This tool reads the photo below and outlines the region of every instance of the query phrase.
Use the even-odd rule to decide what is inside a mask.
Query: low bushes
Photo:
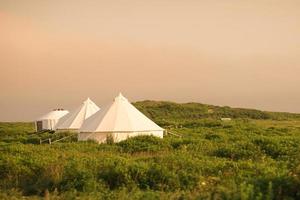
[[[194,120],[199,124],[191,127],[180,127],[171,129],[182,137],[167,135],[164,139],[148,136],[142,136],[128,139],[119,143],[105,144],[98,144],[94,142],[73,142],[77,138],[51,144],[38,144],[30,143],[30,138],[43,137],[61,138],[70,135],[70,133],[61,133],[55,134],[47,132],[32,136],[31,133],[13,134],[14,140],[0,139],[0,199],[19,199],[23,196],[29,199],[38,199],[42,197],[56,199],[160,199],[277,199],[295,199],[300,198],[300,136],[297,128],[284,128],[284,122],[277,126],[275,122],[264,121],[262,126],[258,121],[244,120],[237,120],[227,123],[220,122],[219,120],[208,119],[206,120]]]
[[[145,152],[156,152],[169,149],[169,144],[166,143],[165,140],[152,136],[138,136],[140,137],[130,138],[121,142],[116,145],[119,146],[120,146],[122,152],[132,153]]]

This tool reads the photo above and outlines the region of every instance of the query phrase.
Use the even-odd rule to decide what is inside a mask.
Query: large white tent
[[[107,137],[110,136],[115,142],[119,142],[128,138],[140,135],[151,135],[163,138],[163,134],[164,130],[148,118],[133,106],[126,98],[119,94],[114,100],[114,101],[107,106],[96,113],[91,117],[85,121],[80,129],[80,132],[78,136],[78,141],[94,140],[100,143],[106,142]]]
[[[95,113],[101,109],[92,101],[89,98],[81,104],[78,108],[72,111],[67,115],[60,120],[58,124],[57,122],[56,130],[59,131],[73,131],[77,132],[82,125],[84,121]]]
[[[36,131],[47,130],[54,130],[56,125],[61,118],[69,113],[69,111],[61,109],[56,109],[44,115],[36,120]]]

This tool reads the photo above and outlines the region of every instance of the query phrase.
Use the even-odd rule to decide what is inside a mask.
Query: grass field
[[[181,136],[168,135],[163,139],[151,137],[137,137],[115,144],[98,144],[91,142],[77,142],[75,137],[50,145],[46,143],[39,144],[40,139],[44,140],[51,137],[54,141],[72,133],[58,133],[46,132],[38,134],[34,132],[34,123],[0,123],[0,199],[140,199],[283,199],[300,199],[300,114],[266,112],[255,110],[213,106],[195,103],[179,104],[167,102],[144,101],[135,103],[136,107],[170,132]],[[221,121],[220,117],[231,117],[232,121]]]

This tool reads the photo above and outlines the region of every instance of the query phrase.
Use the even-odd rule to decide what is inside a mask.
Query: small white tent
[[[82,103],[79,107],[71,112],[60,120],[58,124],[57,122],[56,130],[59,131],[75,131],[77,132],[82,125],[84,121],[95,113],[101,109],[92,101],[88,98],[87,100]]]
[[[36,131],[47,130],[54,130],[56,125],[60,119],[64,116],[69,113],[69,111],[61,109],[56,109],[52,111],[37,119],[36,122]]]
[[[126,98],[119,94],[114,100],[114,101],[105,108],[99,111],[91,117],[85,121],[80,129],[80,132],[78,136],[78,141],[90,140],[94,140],[100,143],[106,142],[107,137],[111,136],[114,142],[119,142],[128,138],[140,135],[151,135],[163,138],[163,134],[164,130],[148,118],[133,106]]]

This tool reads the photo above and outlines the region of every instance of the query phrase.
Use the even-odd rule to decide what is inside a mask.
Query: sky
[[[134,0],[28,0],[24,1],[14,0],[0,0],[0,121],[31,121],[55,108],[63,108],[71,110],[79,106],[88,96],[101,107],[109,102],[121,91],[130,101],[151,100],[162,100],[180,102],[199,102],[208,104],[250,108],[272,111],[300,112],[300,0],[294,0]]]

